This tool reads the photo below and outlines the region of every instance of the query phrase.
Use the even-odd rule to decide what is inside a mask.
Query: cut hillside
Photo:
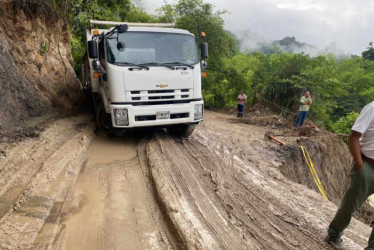
[[[0,125],[2,130],[8,130],[21,125],[23,121],[31,117],[39,116],[48,113],[59,111],[65,113],[73,109],[81,99],[81,94],[79,84],[73,69],[73,62],[69,46],[71,35],[67,23],[59,18],[58,14],[47,1],[5,0],[0,0],[0,100],[1,104],[0,113]]]

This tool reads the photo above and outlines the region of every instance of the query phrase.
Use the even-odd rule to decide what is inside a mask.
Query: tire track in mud
[[[70,187],[74,184],[75,177],[84,161],[86,148],[90,143],[93,133],[93,125],[89,120],[88,115],[61,119],[51,123],[38,138],[28,139],[17,144],[9,150],[9,155],[1,160],[0,167],[5,174],[0,177],[1,183],[3,183],[0,199],[1,203],[0,234],[0,248],[11,249],[16,248],[29,249],[42,228],[50,227],[49,238],[54,234],[52,221],[52,216],[59,204],[63,203],[71,191]]]
[[[192,219],[192,226],[196,228],[196,239],[191,239],[194,241],[188,248],[194,247],[210,249],[225,248],[239,249],[245,246],[233,234],[232,228],[226,228],[227,221],[219,211],[212,198],[215,196],[214,190],[210,189],[206,189],[204,183],[199,181],[199,176],[193,173],[193,168],[189,165],[190,161],[188,154],[181,150],[171,137],[161,135],[157,140],[157,144],[162,147],[162,152],[165,157],[164,164],[163,175],[169,175],[173,182],[172,186],[178,188],[178,194],[181,196],[174,206],[179,203],[182,209],[174,208],[176,214],[180,214],[184,217]],[[150,148],[154,147],[151,142],[148,154],[152,157],[153,153]],[[192,240],[186,239],[186,243]]]
[[[13,152],[9,160],[0,164],[0,165],[8,167],[3,172],[2,187],[0,191],[0,218],[4,217],[14,203],[19,200],[23,192],[43,167],[44,161],[53,156],[59,147],[60,147],[77,134],[73,127],[69,127],[54,137],[58,140],[52,140],[55,138],[48,138],[49,141],[45,140],[32,146],[29,150],[22,148]],[[18,152],[21,150],[28,155],[26,160],[22,161],[21,157],[18,157]]]
[[[163,217],[151,192],[152,186],[141,166],[140,162],[144,155],[139,157],[140,152],[138,144],[139,138],[128,136],[124,138],[109,138],[100,134],[93,142],[88,149],[87,162],[80,174],[71,196],[61,209],[61,219],[59,223],[59,232],[52,245],[52,249],[71,249],[75,248],[86,249],[179,249],[179,243],[175,241],[175,237],[164,222]]]
[[[164,205],[170,220],[186,247],[190,249],[330,249],[324,241],[327,227],[337,208],[334,204],[325,201],[318,193],[285,178],[279,170],[282,160],[280,155],[271,148],[271,144],[262,140],[265,128],[240,124],[232,125],[221,119],[215,119],[210,112],[206,112],[208,117],[190,139],[182,140],[171,137],[161,132],[147,143],[147,161],[159,198]],[[370,228],[353,219],[344,239],[345,245],[350,249],[360,248],[369,234]]]

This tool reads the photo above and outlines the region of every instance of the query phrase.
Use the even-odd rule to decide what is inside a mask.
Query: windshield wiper
[[[169,68],[173,70],[176,68],[170,65],[165,63],[161,63],[151,62],[149,63],[144,63],[140,65],[145,66],[163,66]]]
[[[193,67],[192,65],[181,62],[170,62],[172,63],[168,63],[166,64],[173,65],[177,65],[189,67],[189,68],[194,69],[194,65]]]
[[[145,68],[143,69],[149,70],[149,67],[146,66],[142,64],[138,64],[127,62],[116,62],[115,65],[128,66],[132,66],[140,68]],[[129,68],[129,70],[133,70],[133,68]]]

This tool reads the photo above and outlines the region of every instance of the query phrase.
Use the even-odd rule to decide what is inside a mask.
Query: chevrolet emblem
[[[157,84],[156,87],[164,88],[169,86],[165,84],[164,84]]]

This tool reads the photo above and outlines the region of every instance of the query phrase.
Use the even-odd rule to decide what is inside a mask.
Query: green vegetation
[[[133,5],[130,0],[50,0],[58,13],[69,21],[73,32],[72,49],[76,72],[79,77],[82,57],[86,50],[84,33],[90,19],[136,22],[175,22],[177,28],[187,29],[198,37],[199,31],[206,31],[209,46],[208,77],[203,79],[203,93],[207,108],[235,107],[237,94],[242,90],[247,93],[250,105],[263,99],[280,107],[296,112],[299,103],[299,99],[305,90],[309,90],[314,100],[311,110],[311,118],[323,127],[343,133],[346,133],[356,114],[350,112],[359,112],[364,105],[372,100],[374,93],[374,50],[372,44],[362,54],[362,58],[357,56],[338,60],[334,55],[324,55],[313,57],[303,53],[299,54],[292,54],[276,49],[270,53],[241,53],[238,48],[236,38],[229,32],[224,30],[223,14],[229,14],[225,11],[213,11],[213,4],[205,3],[201,0],[180,0],[174,5],[167,4],[160,8],[157,16],[150,15]]]
[[[206,105],[213,108],[234,107],[236,97],[240,90],[244,90],[248,94],[250,104],[263,98],[279,106],[296,112],[299,103],[299,99],[305,90],[309,90],[314,100],[311,115],[314,120],[325,128],[332,129],[335,121],[352,111],[359,112],[364,105],[372,100],[374,92],[374,62],[355,56],[338,62],[333,55],[313,57],[303,54],[278,53],[270,55],[258,53],[243,54],[239,53],[233,57],[225,59],[220,72],[209,72],[210,77],[204,82],[204,92]]]
[[[344,117],[339,118],[339,119],[334,125],[333,129],[336,133],[343,134],[349,134],[353,125],[357,118],[359,114],[360,113],[354,112],[350,112]],[[347,142],[347,138],[343,138],[346,142]]]
[[[48,41],[42,41],[40,44],[40,53],[43,54],[47,53],[49,48],[49,46]]]

